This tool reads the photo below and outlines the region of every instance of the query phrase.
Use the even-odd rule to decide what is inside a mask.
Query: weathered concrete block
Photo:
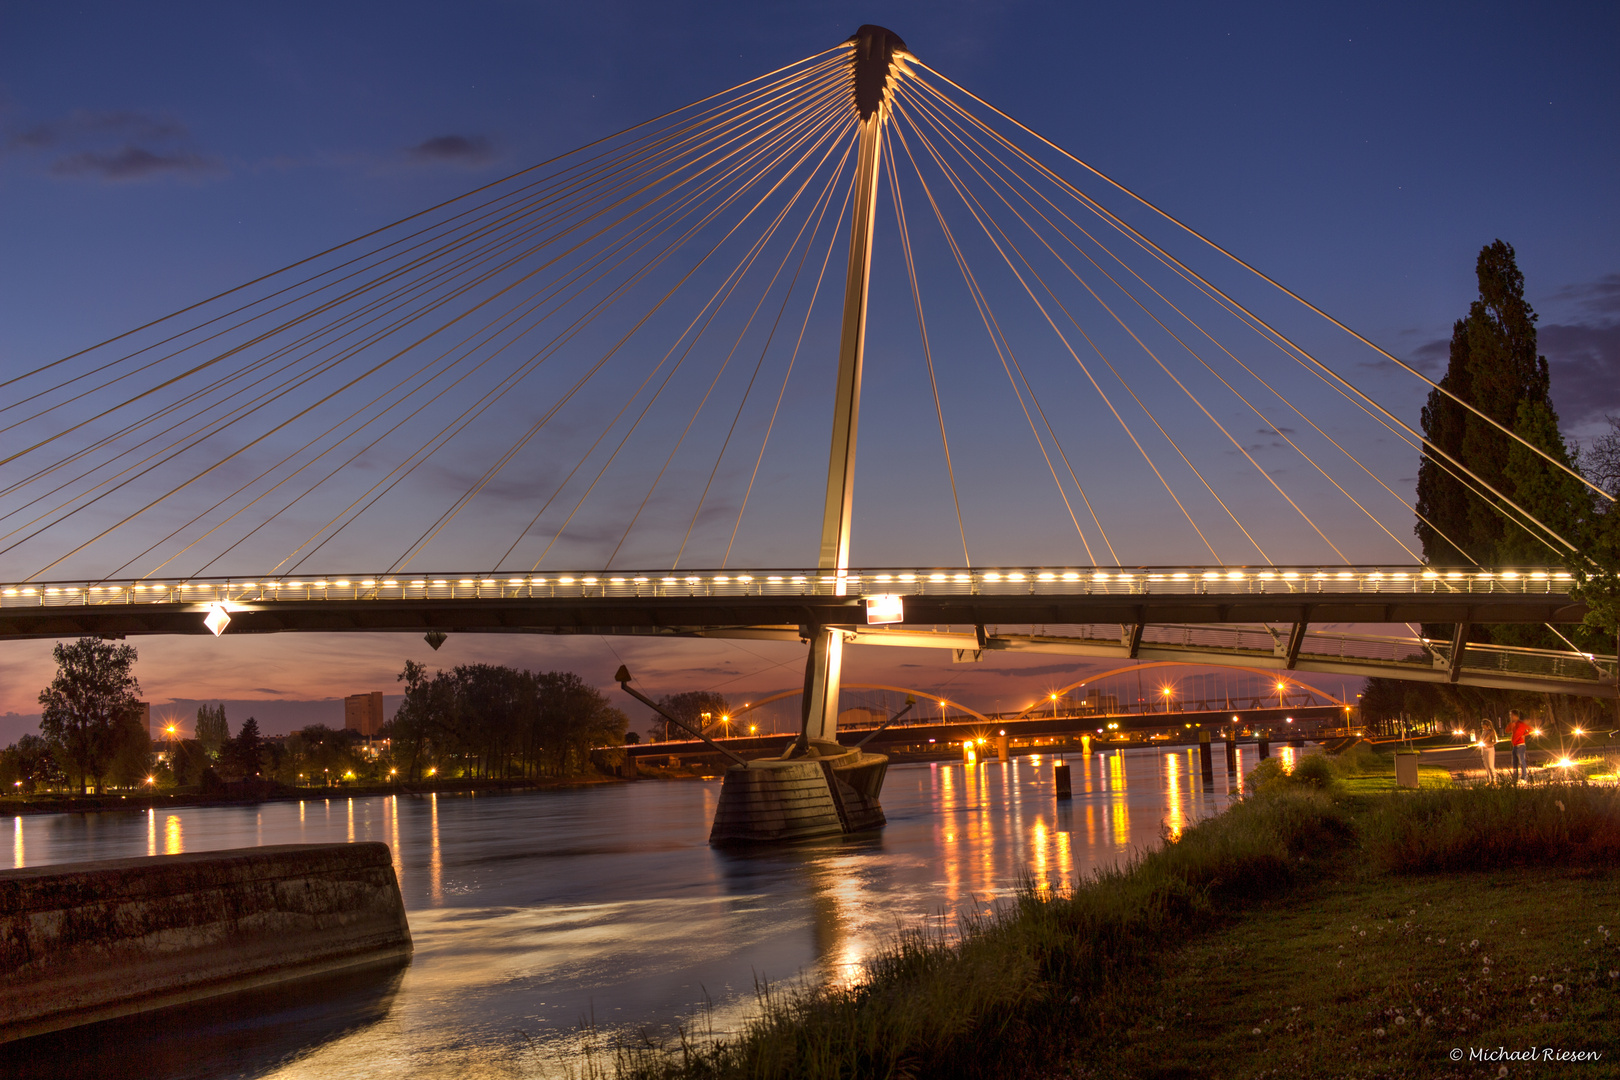
[[[387,845],[378,843],[289,845],[60,865],[0,871],[0,1042],[302,977],[364,965],[403,961],[412,953],[409,928]]]

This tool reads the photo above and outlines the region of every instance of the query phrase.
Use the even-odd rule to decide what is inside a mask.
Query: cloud
[[[1258,428],[1256,433],[1262,436],[1291,436],[1297,433],[1296,429],[1288,427],[1279,427],[1277,428],[1267,427]]]
[[[486,137],[448,134],[430,138],[405,151],[408,158],[418,163],[429,164],[448,163],[474,167],[483,165],[494,159],[495,155],[490,142]]]
[[[1587,323],[1548,324],[1539,328],[1538,339],[1542,352],[1547,356],[1552,375],[1553,395],[1565,428],[1574,428],[1601,422],[1605,415],[1620,412],[1620,320]]]
[[[1595,281],[1565,286],[1553,294],[1552,301],[1559,303],[1567,303],[1601,316],[1620,316],[1620,273],[1610,273],[1601,277]]]
[[[171,118],[132,111],[78,111],[28,127],[6,138],[4,148],[13,152],[54,155],[48,171],[57,177],[98,179],[104,182],[140,181],[170,176],[197,178],[225,172],[222,161],[178,144],[190,136],[186,126]]]
[[[1419,370],[1431,375],[1436,375],[1444,372],[1449,363],[1451,339],[1447,337],[1429,341],[1415,348],[1407,358],[1408,363]]]
[[[172,119],[127,110],[103,112],[76,110],[66,116],[35,125],[10,137],[5,144],[10,148],[38,151],[52,149],[66,143],[112,136],[145,141],[159,141],[186,137],[188,133],[184,125]]]
[[[95,177],[107,182],[117,182],[146,179],[167,174],[194,176],[217,174],[224,171],[222,163],[217,159],[189,152],[159,153],[131,144],[112,152],[85,151],[60,158],[51,165],[53,175],[72,177]]]

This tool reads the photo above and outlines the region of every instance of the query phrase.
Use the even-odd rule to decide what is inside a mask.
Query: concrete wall
[[[0,872],[0,1042],[315,974],[363,965],[402,961],[411,955],[411,938],[388,847],[380,843],[278,846],[48,866]]]

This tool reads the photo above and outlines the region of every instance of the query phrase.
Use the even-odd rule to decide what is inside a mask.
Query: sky
[[[1553,373],[1553,398],[1571,438],[1592,437],[1620,407],[1620,71],[1620,12],[1604,3],[1436,5],[917,3],[658,3],[0,4],[0,373],[19,374],[470,189],[834,45],[867,21],[892,28],[920,58],[1397,355],[1438,378],[1452,322],[1467,312],[1477,250],[1498,237],[1514,244]],[[759,693],[798,681],[795,646],[457,636],[436,653],[411,636],[289,635],[255,640],[141,638],[138,676],[153,703],[222,700],[277,716],[269,730],[327,716],[345,693],[391,688],[406,658],[444,666],[480,660],[580,671],[616,695],[607,676],[623,660],[648,690]],[[1000,373],[984,374],[982,335],[963,296],[950,300],[948,252],[918,229],[942,391],[974,562],[1085,561]],[[879,214],[868,385],[857,496],[856,564],[959,563],[961,554],[906,286],[893,254],[894,224]],[[1072,385],[1048,397],[1076,430],[1071,444],[1128,562],[1208,562],[1103,415]],[[812,561],[828,398],[812,381],[795,386],[742,547],[744,565],[801,565]],[[962,666],[921,650],[854,656],[852,678],[948,691],[980,707],[1070,681],[1062,664],[1004,661]],[[1329,558],[1218,441],[1191,443],[1277,562]],[[460,457],[426,476],[414,503],[331,554],[354,567],[424,507],[439,508],[502,442],[493,430],[468,434]],[[1307,319],[1301,332],[1393,412],[1414,424],[1427,387]],[[27,729],[51,670],[50,641],[0,646],[0,743]],[[1325,394],[1301,391],[1312,418],[1357,444],[1393,489],[1409,494],[1417,460],[1401,445],[1359,427]],[[432,553],[436,566],[485,565],[485,538],[528,516],[524,485],[507,478],[494,507]],[[1353,561],[1400,561],[1404,553],[1351,509],[1313,490],[1313,514]],[[567,553],[581,566],[599,565],[637,488],[632,467]],[[664,522],[631,541],[626,558],[658,566],[689,501],[671,500]],[[1257,457],[1278,450],[1277,433],[1252,424],[1241,433]],[[27,552],[0,562],[7,581],[36,572]],[[648,425],[661,438],[688,418],[683,406]],[[1398,506],[1380,515],[1409,544],[1411,520]],[[1289,307],[1250,280],[1245,295],[1274,312]],[[522,476],[547,474],[555,448],[541,448]],[[1203,424],[1164,405],[1172,434]],[[1224,559],[1254,562],[1235,540],[1220,539]],[[714,537],[699,530],[700,561],[717,562]],[[680,458],[683,493],[705,470]],[[724,429],[705,420],[692,446]],[[1182,236],[1176,251],[1209,254]],[[721,487],[746,477],[728,464]],[[1309,488],[1303,469],[1284,483]]]

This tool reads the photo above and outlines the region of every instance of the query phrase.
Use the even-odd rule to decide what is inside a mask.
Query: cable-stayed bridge
[[[1403,360],[915,56],[892,31],[865,26],[846,42],[474,190],[0,383],[0,636],[291,631],[532,632],[776,638],[807,641],[804,740],[832,740],[846,643],[1152,659],[1403,677],[1471,685],[1615,695],[1615,659],[1568,648],[1509,649],[1470,642],[1470,627],[1506,623],[1569,625],[1585,613],[1570,594],[1573,543],[1470,464],[1427,442],[1407,418],[1436,385]],[[1425,567],[1414,547],[1410,471],[1422,456],[1498,515],[1540,565]],[[1596,500],[1610,498],[1546,452],[1475,412],[1528,465]],[[875,597],[899,599],[899,621],[867,622]]]

